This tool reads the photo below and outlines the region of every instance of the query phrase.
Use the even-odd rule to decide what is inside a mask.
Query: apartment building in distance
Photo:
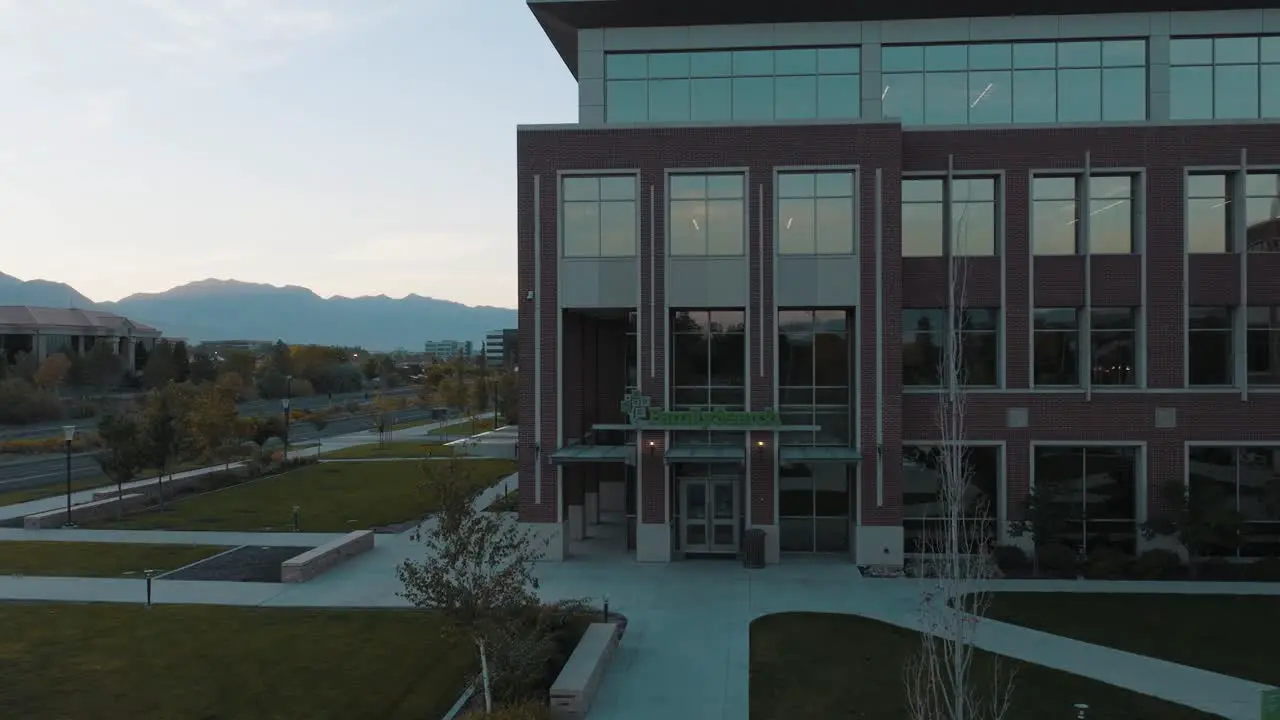
[[[428,341],[424,343],[424,354],[429,361],[436,361],[449,360],[459,355],[469,357],[473,355],[473,341],[441,340],[439,341]]]
[[[1080,517],[1059,540],[1085,550],[1107,545],[1132,553],[1147,545],[1139,528],[1152,512],[1179,502],[1187,485],[1243,515],[1242,543],[1223,553],[1253,558],[1280,552],[1280,516],[1274,503],[1280,453],[1280,10],[1230,9],[1231,3],[1183,2],[1176,12],[1142,12],[1136,2],[1078,3],[1072,16],[986,3],[881,5],[808,1],[749,4],[631,0],[528,0],[529,6],[579,84],[579,122],[518,128],[520,418],[520,519],[551,541],[552,557],[570,556],[570,541],[589,535],[602,506],[624,505],[627,550],[638,560],[662,562],[739,551],[747,529],[764,530],[769,563],[796,553],[840,553],[863,565],[901,565],[938,511],[938,358],[954,330],[963,359],[969,511],[990,519],[993,542],[1014,542],[1008,522],[1021,517],[1033,483],[1055,481]]]
[[[492,330],[485,334],[484,351],[486,366],[492,369],[503,369],[510,370],[516,367],[518,363],[518,331],[512,327],[507,329]]]

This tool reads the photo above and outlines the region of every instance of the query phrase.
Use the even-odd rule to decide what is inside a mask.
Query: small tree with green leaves
[[[1069,530],[1071,523],[1081,517],[1080,509],[1076,504],[1061,502],[1063,482],[1046,477],[1037,479],[1030,489],[1023,506],[1022,518],[1010,522],[1010,534],[1015,537],[1031,536],[1034,544],[1032,555],[1033,575],[1039,575],[1039,551]]]
[[[104,474],[117,483],[117,518],[123,514],[123,485],[136,478],[144,467],[146,456],[146,446],[142,432],[142,425],[138,417],[132,414],[105,415],[100,419],[98,425],[98,434],[103,443],[103,448],[94,457]]]
[[[399,595],[417,607],[437,611],[446,618],[445,632],[467,638],[477,649],[487,712],[493,709],[490,669],[491,649],[511,634],[512,624],[520,622],[522,615],[538,605],[538,581],[533,570],[542,553],[528,532],[499,514],[484,512],[475,506],[480,489],[469,479],[466,462],[454,459],[446,461],[424,461],[421,465],[424,476],[424,491],[437,495],[440,510],[433,519],[420,525],[413,536],[425,545],[425,556],[421,561],[405,560],[396,571],[403,588]]]
[[[1244,520],[1240,513],[1231,507],[1230,499],[1218,488],[1206,483],[1185,484],[1175,479],[1164,484],[1161,489],[1165,496],[1178,499],[1176,503],[1157,512],[1140,529],[1147,541],[1159,536],[1174,536],[1187,551],[1190,577],[1196,578],[1199,561],[1209,549],[1215,546],[1233,548],[1237,547]]]
[[[165,505],[163,479],[168,470],[170,462],[179,449],[183,436],[183,428],[186,417],[174,385],[169,384],[150,393],[143,415],[142,430],[146,461],[157,470],[157,492],[162,510]]]

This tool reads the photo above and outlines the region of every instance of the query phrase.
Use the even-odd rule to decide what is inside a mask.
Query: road
[[[40,487],[65,482],[66,474],[66,456],[62,454],[51,454],[4,461],[0,459],[0,492]],[[372,416],[363,415],[350,418],[331,421],[323,430],[318,430],[309,424],[294,424],[290,430],[290,443],[311,442],[335,435],[340,435],[372,429]],[[91,453],[72,454],[71,461],[71,477],[77,479],[102,474]],[[428,410],[403,411],[397,415],[397,422],[411,422],[428,419],[432,413]]]
[[[96,429],[97,418],[89,418],[59,423],[46,423],[16,426],[8,425],[0,426],[0,440],[31,439],[60,436],[64,425],[75,424],[78,431],[86,431]],[[282,412],[280,400],[256,400],[238,404],[239,413],[244,416],[264,416]],[[326,394],[313,396],[292,398],[290,408],[300,410],[313,410],[329,406],[330,400]],[[332,403],[337,406],[350,400],[364,400],[366,392],[333,394]],[[386,395],[413,395],[417,388],[408,387],[388,391]]]

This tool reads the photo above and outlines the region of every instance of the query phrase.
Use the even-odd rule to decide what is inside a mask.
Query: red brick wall
[[[759,236],[772,243],[772,172],[782,165],[860,165],[862,283],[859,379],[862,519],[865,524],[895,524],[900,516],[901,441],[936,435],[928,397],[901,394],[901,307],[929,305],[945,268],[935,261],[901,258],[899,186],[902,171],[945,173],[949,155],[956,171],[1001,171],[1004,175],[1003,299],[1006,346],[1006,392],[973,395],[967,427],[971,438],[1005,440],[1010,500],[1014,506],[1025,491],[1031,439],[1146,441],[1151,496],[1164,479],[1183,477],[1183,441],[1274,438],[1280,431],[1280,397],[1256,394],[1240,404],[1238,394],[1096,393],[1087,402],[1081,392],[1016,392],[1029,390],[1031,302],[1043,305],[1083,305],[1084,259],[1076,257],[1035,258],[1034,270],[1029,245],[1029,182],[1032,171],[1083,168],[1087,152],[1093,168],[1146,168],[1145,254],[1092,259],[1092,300],[1099,305],[1145,304],[1148,385],[1156,389],[1180,389],[1183,384],[1184,271],[1191,284],[1191,304],[1233,304],[1239,280],[1234,256],[1187,258],[1183,250],[1183,167],[1234,165],[1247,146],[1251,163],[1280,165],[1280,125],[1241,125],[1228,128],[1183,126],[903,131],[891,124],[727,128],[531,129],[518,132],[521,298],[533,285],[532,177],[543,176],[542,204],[544,341],[543,449],[554,445],[556,400],[554,350],[556,226],[555,171],[638,168],[641,172],[641,379],[643,392],[655,398],[665,396],[665,326],[663,314],[664,170],[748,166],[752,278],[759,277]],[[764,285],[752,288],[751,405],[756,409],[773,403],[772,254],[765,252]],[[656,441],[659,451],[642,471],[644,522],[660,522],[666,515],[666,471],[660,460],[664,434],[648,433],[640,442]],[[1001,305],[999,260],[978,260],[969,281],[971,304]],[[1262,254],[1250,258],[1250,299],[1280,304],[1280,286],[1273,282],[1280,260]],[[773,468],[753,463],[751,486],[754,522],[772,522]],[[875,171],[881,169],[883,328],[875,325]],[[876,453],[875,341],[884,337],[884,455]],[[521,306],[521,368],[532,368],[532,303]],[[1006,408],[1029,407],[1030,428],[1006,428]],[[1155,407],[1178,408],[1177,428],[1154,428]],[[532,384],[522,372],[522,418],[532,415]],[[875,506],[876,462],[883,462],[884,505]],[[522,455],[522,495],[532,482],[532,457]],[[654,255],[655,316],[649,313],[650,253]],[[758,218],[756,188],[764,186],[766,214]],[[555,492],[554,474],[544,473],[544,500]],[[767,320],[763,337],[756,329],[761,310]],[[527,518],[542,513],[541,506],[521,509]],[[532,441],[532,429],[522,425],[521,442]],[[657,213],[650,229],[650,187]],[[650,377],[650,338],[656,372]]]

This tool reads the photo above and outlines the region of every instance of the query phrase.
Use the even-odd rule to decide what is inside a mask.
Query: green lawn
[[[993,602],[987,616],[996,619],[1072,638],[1280,687],[1280,663],[1273,654],[1280,641],[1280,596],[1187,595],[1153,594],[1005,593],[993,593]]]
[[[414,440],[415,441],[391,441],[380,446],[376,443],[350,447],[322,454],[324,459],[362,459],[397,458],[453,457],[456,446],[446,446],[442,442]]]
[[[860,720],[902,720],[906,717],[903,667],[919,646],[918,633],[857,616],[810,613],[785,613],[762,617],[751,624],[749,696],[751,720],[831,720],[837,718],[856,718]],[[1038,666],[1006,661],[1004,671],[1016,670],[1013,700],[1008,718],[1063,720],[1075,717],[1073,704],[1088,703],[1090,720],[1211,720],[1214,716],[1078,676]],[[991,657],[981,653],[974,661],[974,678],[990,677]]]
[[[300,527],[303,532],[343,532],[366,529],[418,519],[438,509],[438,499],[424,471],[443,472],[453,464],[476,488],[488,487],[515,470],[515,462],[497,459],[474,460],[349,463],[322,463],[212,493],[194,495],[170,504],[165,511],[151,510],[99,523],[95,527],[117,529],[173,529],[247,531],[293,530],[293,506],[299,506]]]
[[[66,491],[66,483],[60,482],[44,486],[0,493],[0,507],[63,495]],[[114,485],[113,481],[103,474],[96,473],[92,475],[73,479],[71,484],[73,492],[94,489],[99,489]],[[180,463],[165,475],[174,473],[206,466],[205,462],[193,462]],[[145,470],[131,482],[155,478],[156,470]]]
[[[440,435],[452,437],[464,437],[495,429],[496,425],[492,415],[487,415],[482,417],[478,417],[474,420],[467,420],[454,423],[431,431],[432,435]],[[506,423],[499,421],[497,427]]]
[[[519,491],[516,489],[495,500],[487,509],[487,511],[494,512],[517,512],[519,508]]]
[[[0,605],[0,655],[4,668],[0,699],[5,718],[93,718],[97,720],[347,720],[358,718],[385,720],[418,720],[443,717],[476,667],[471,649],[444,642],[435,615],[413,611],[268,609],[207,606],[153,606],[109,604]]]
[[[0,575],[103,577],[142,577],[145,570],[169,571],[212,556],[228,548],[212,546],[41,541],[0,541]]]

